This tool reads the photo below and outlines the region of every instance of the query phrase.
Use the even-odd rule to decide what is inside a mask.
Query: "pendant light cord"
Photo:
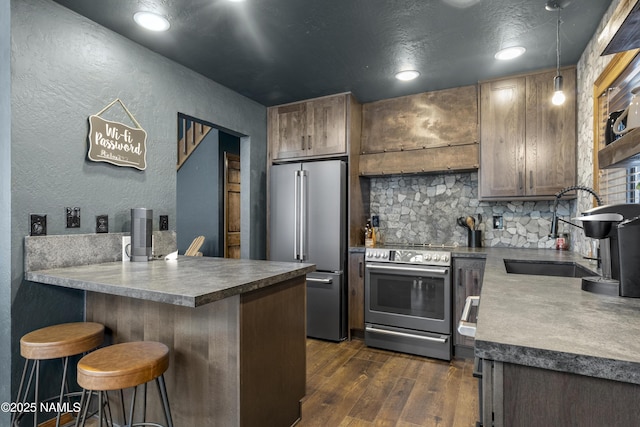
[[[557,74],[555,75],[559,76],[560,74],[559,70],[560,66],[560,13],[561,9],[558,5],[557,12],[558,10],[557,22],[556,43],[557,49],[556,47],[557,59]]]

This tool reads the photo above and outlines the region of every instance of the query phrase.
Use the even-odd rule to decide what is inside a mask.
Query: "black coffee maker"
[[[600,257],[602,272],[602,276],[586,277],[582,278],[582,289],[590,292],[628,297],[640,297],[640,204],[618,204],[612,205],[599,206],[583,212],[583,216],[574,219],[582,221],[585,236],[600,239]]]

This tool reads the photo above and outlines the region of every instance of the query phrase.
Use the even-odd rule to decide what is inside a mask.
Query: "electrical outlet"
[[[504,228],[503,223],[503,216],[501,215],[496,215],[498,216],[493,216],[493,229],[501,230]]]
[[[125,262],[131,261],[129,256],[131,251],[130,246],[131,240],[131,236],[122,236],[122,261]]]
[[[99,215],[97,216],[96,217],[96,233],[108,233],[108,215]]]
[[[30,214],[30,236],[43,236],[47,234],[47,215]]]
[[[372,218],[372,226],[375,227],[379,227],[379,216],[375,215],[373,215]]]
[[[160,215],[159,218],[159,230],[162,231],[167,231],[169,228],[169,224],[168,215]]]
[[[80,207],[66,207],[66,228],[80,228]]]

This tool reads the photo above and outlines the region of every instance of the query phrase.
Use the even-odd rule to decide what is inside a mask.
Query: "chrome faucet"
[[[558,220],[564,222],[578,228],[584,228],[570,222],[557,217],[557,206],[561,196],[571,191],[577,190],[581,190],[589,193],[593,195],[597,202],[598,206],[602,206],[602,201],[596,192],[592,188],[584,186],[571,186],[563,189],[556,193],[554,203],[552,209],[553,216],[551,224],[551,231],[549,235],[550,238],[557,238]]]

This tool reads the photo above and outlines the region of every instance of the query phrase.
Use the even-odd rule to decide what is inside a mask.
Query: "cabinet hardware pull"
[[[364,277],[364,263],[363,261],[359,261],[359,277],[362,278]]]
[[[301,137],[301,146],[302,150],[305,150],[305,138],[303,134]]]
[[[518,186],[521,191],[523,188],[523,181],[522,172],[519,172],[518,175]]]
[[[312,138],[312,136],[310,135],[308,135],[307,140],[308,141],[307,146],[308,146],[307,149],[310,150],[311,150],[312,146],[311,142]]]
[[[534,171],[530,170],[530,176],[529,185],[530,183],[529,187],[531,191],[533,188],[533,172]]]

